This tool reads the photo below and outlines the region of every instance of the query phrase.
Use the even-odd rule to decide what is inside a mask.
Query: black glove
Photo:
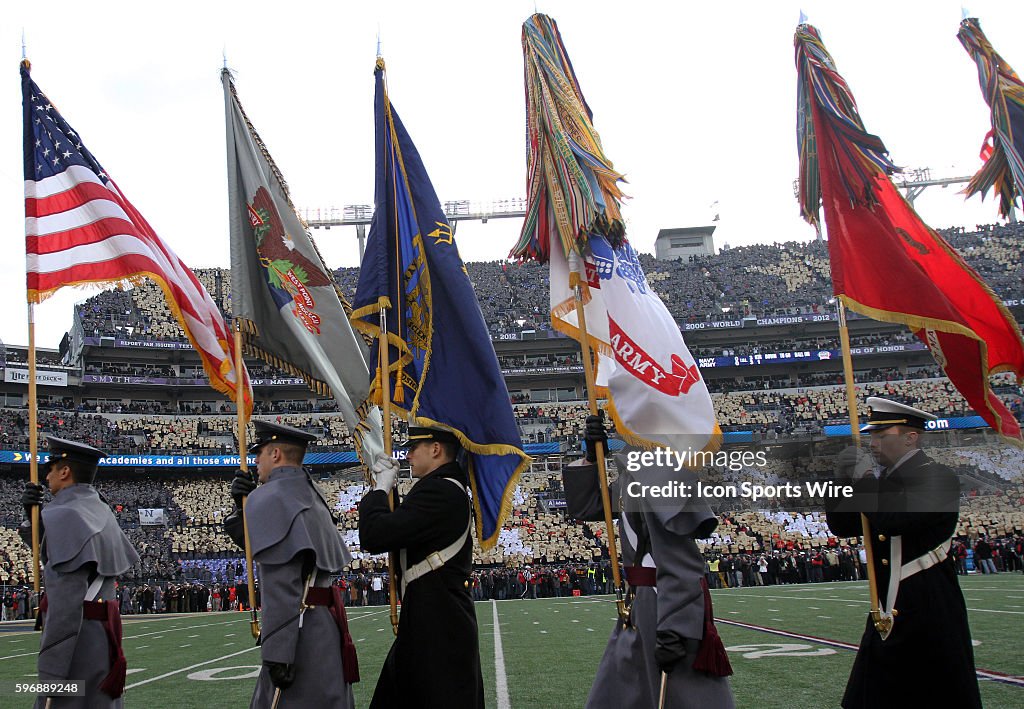
[[[39,484],[30,482],[26,484],[21,497],[21,503],[25,512],[27,519],[31,519],[31,511],[33,507],[43,505],[45,488]]]
[[[586,460],[591,463],[596,463],[597,455],[597,444],[601,444],[605,447],[604,450],[607,451],[607,444],[608,438],[604,423],[604,412],[600,410],[598,415],[590,415],[586,417],[585,422]]]
[[[295,677],[295,672],[294,665],[267,661],[264,661],[264,665],[267,669],[271,681],[274,686],[284,690],[288,689],[293,684]]]
[[[256,484],[250,473],[237,468],[230,486],[230,494],[238,508],[242,508],[242,498],[248,495],[256,488]]]
[[[225,533],[229,536],[239,549],[245,550],[244,535],[244,526],[241,509],[239,507],[226,517],[223,524]]]
[[[675,668],[687,655],[686,640],[676,632],[667,630],[658,630],[656,636],[655,660],[661,672],[671,673]]]

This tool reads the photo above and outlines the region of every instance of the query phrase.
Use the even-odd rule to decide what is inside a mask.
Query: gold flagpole
[[[596,457],[607,535],[607,542],[612,568],[618,614],[624,626],[629,626],[629,613],[625,605],[624,590],[621,573],[605,462],[605,452],[602,446],[597,446]],[[579,256],[574,253],[569,256],[570,270],[570,286],[573,290],[579,330],[581,334],[581,346],[590,415],[598,415],[599,411],[597,403],[593,357],[587,330],[580,271]]]
[[[30,469],[30,482],[36,485],[39,481],[38,460],[37,388],[36,381],[36,350],[34,324],[34,303],[28,302],[28,376]],[[33,589],[36,596],[36,614],[38,614],[38,608],[40,588],[40,537],[39,533],[40,515],[40,506],[34,505],[31,510],[32,575],[33,579]]]
[[[389,347],[387,339],[388,334],[386,312],[389,305],[381,303],[378,347],[379,351],[379,377],[382,407],[383,428],[387,429],[384,433],[383,438],[386,456],[391,457],[393,452],[393,445],[391,423],[391,395],[389,365]],[[398,635],[397,585],[395,575],[394,553],[388,552],[389,594],[390,618],[394,636]],[[395,505],[395,496],[396,487],[387,492],[389,508],[393,512]],[[401,381],[396,384],[401,387]]]
[[[837,297],[836,302],[842,352],[847,401],[853,442],[856,446],[860,446],[859,417],[857,407],[851,350],[844,303]],[[876,630],[883,632],[891,628],[892,620],[881,616],[874,566],[874,558],[869,520],[865,514],[861,513],[863,544],[865,549],[871,617]]]
[[[244,402],[242,340],[241,335],[241,322],[237,317],[234,322],[235,367],[236,377],[236,399],[239,457],[239,466],[242,471],[248,472],[247,455],[247,422]],[[247,571],[247,587],[251,614],[250,627],[253,638],[258,638],[260,634],[260,626],[256,602],[254,565],[249,530],[249,525],[246,513],[247,495],[242,497],[242,509],[244,544],[244,549]]]

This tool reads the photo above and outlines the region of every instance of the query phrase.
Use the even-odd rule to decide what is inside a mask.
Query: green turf
[[[614,605],[608,597],[477,603],[483,671],[488,706],[497,706],[494,613],[497,609],[511,707],[575,707],[583,705],[615,616]],[[146,708],[235,707],[247,706],[260,658],[250,635],[247,613],[207,614],[175,616],[131,616],[124,619],[125,650],[130,664],[126,705]],[[852,651],[720,623],[719,628],[736,672],[731,679],[738,706],[760,709],[837,706],[854,656]],[[867,604],[864,583],[838,583],[713,591],[717,617],[855,644],[862,632]],[[1019,655],[1019,633],[1024,617],[1024,575],[1002,574],[961,580],[970,615],[978,668],[1019,676],[1024,675],[1024,659]],[[355,689],[357,707],[367,705],[392,636],[386,607],[350,608],[350,625],[358,648],[363,679]],[[0,632],[0,681],[32,680],[39,635],[30,632]],[[1024,706],[1024,688],[983,680],[980,687],[986,709]],[[20,706],[8,696],[0,696],[0,706]],[[215,679],[202,681],[200,673],[213,670]]]

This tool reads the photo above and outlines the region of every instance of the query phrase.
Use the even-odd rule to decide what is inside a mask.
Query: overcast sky
[[[792,186],[797,170],[793,33],[803,7],[851,86],[868,129],[882,137],[898,165],[931,168],[934,177],[970,175],[979,167],[978,150],[990,123],[974,65],[956,39],[962,4],[955,0],[828,2],[821,0],[788,1],[648,2],[565,1],[312,3],[292,2],[178,2],[169,8],[143,3],[16,3],[3,9],[0,46],[8,80],[0,82],[0,224],[7,248],[1,265],[6,307],[0,309],[0,339],[9,344],[26,344],[21,99],[18,72],[23,28],[33,77],[160,236],[193,268],[229,265],[223,98],[219,75],[225,52],[244,106],[291,186],[297,207],[324,208],[373,202],[373,67],[379,31],[392,101],[417,145],[441,200],[494,200],[525,196],[525,139],[521,23],[537,9],[556,19],[609,157],[626,176],[628,236],[640,250],[650,252],[661,228],[707,224],[720,212],[715,245],[814,239],[813,229],[800,220]],[[1024,71],[1024,1],[970,2],[994,47],[1019,71]],[[934,227],[995,222],[996,204],[957,195],[958,188],[932,188],[916,201],[919,213]],[[463,222],[456,233],[465,261],[503,259],[517,238],[520,220],[491,220],[485,224]],[[90,293],[65,290],[36,309],[38,346],[54,348],[71,324],[72,306]],[[313,232],[331,267],[358,264],[354,227]]]

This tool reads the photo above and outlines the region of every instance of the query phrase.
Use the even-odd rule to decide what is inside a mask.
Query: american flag
[[[212,387],[234,399],[239,375],[235,370],[233,336],[215,302],[193,273],[154,232],[147,222],[128,201],[78,135],[31,78],[27,60],[21,66],[24,120],[24,157],[27,280],[28,302],[39,303],[64,286],[132,284],[148,277],[161,287],[171,310],[201,358]],[[244,365],[241,373],[247,410],[252,411],[252,388]]]

